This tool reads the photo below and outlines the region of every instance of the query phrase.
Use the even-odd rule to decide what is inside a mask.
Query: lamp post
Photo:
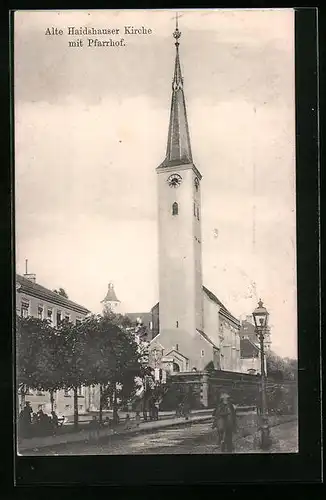
[[[266,449],[270,447],[271,442],[269,425],[267,413],[266,390],[265,366],[264,340],[266,332],[269,314],[267,310],[263,305],[261,298],[258,303],[258,307],[254,310],[253,315],[255,326],[256,333],[260,344],[261,364],[261,435],[261,448]]]

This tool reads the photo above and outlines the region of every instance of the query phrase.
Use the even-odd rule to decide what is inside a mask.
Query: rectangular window
[[[83,387],[78,387],[78,395],[79,397],[83,396]]]
[[[25,301],[22,301],[21,304],[21,316],[24,318],[28,317],[29,313],[29,302]]]
[[[69,397],[70,395],[70,390],[69,389],[65,389],[64,391],[64,395],[65,397]]]
[[[199,221],[199,209],[197,206],[197,218]]]
[[[201,350],[201,357],[204,357],[205,353],[204,350]]]
[[[79,405],[79,409],[82,410],[83,410],[83,405]]]
[[[47,317],[49,321],[50,319],[51,325],[53,321],[53,313],[52,309],[48,309],[47,312]]]
[[[66,410],[70,410],[71,408],[72,407],[68,404],[66,404],[65,407]]]
[[[56,322],[57,326],[59,326],[62,320],[62,315],[61,311],[58,311],[56,315]]]
[[[194,216],[196,216],[196,205],[194,202],[193,206],[194,212]]]
[[[38,308],[38,319],[43,320],[44,309],[42,305],[39,305]]]

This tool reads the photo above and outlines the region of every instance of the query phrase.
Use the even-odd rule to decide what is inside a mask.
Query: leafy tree
[[[93,386],[99,384],[101,393],[100,414],[101,419],[103,405],[110,396],[113,401],[114,417],[117,418],[118,402],[125,402],[134,394],[137,385],[134,379],[141,374],[140,353],[133,336],[126,328],[131,323],[120,315],[109,314],[105,316],[90,316],[78,325],[74,325],[67,320],[63,321],[57,329],[53,328],[47,320],[42,321],[35,318],[17,318],[17,346],[18,350],[17,367],[18,382],[20,389],[32,388],[50,391],[53,407],[53,392],[59,388],[73,389],[74,395],[74,425],[78,428],[78,388],[82,386]]]
[[[114,418],[117,419],[118,401],[118,397],[121,401],[126,401],[133,393],[136,387],[135,378],[140,373],[139,354],[137,349],[137,345],[132,335],[127,330],[125,325],[129,324],[125,317],[109,313],[103,316],[97,315],[90,316],[84,320],[77,329],[85,340],[85,355],[86,359],[85,366],[86,366],[85,379],[90,385],[100,384],[100,421],[102,417],[102,409],[109,397],[113,401]]]
[[[78,426],[78,389],[84,385],[90,385],[89,383],[87,367],[88,360],[87,355],[87,339],[85,335],[85,331],[79,326],[73,324],[66,319],[60,324],[57,332],[60,339],[61,355],[61,370],[62,384],[65,389],[72,389],[74,396],[74,425],[76,429]]]
[[[215,371],[215,367],[213,361],[211,361],[206,365],[205,370],[206,371],[210,373],[214,372]]]
[[[267,375],[272,377],[277,380],[297,380],[297,360],[288,358],[283,358],[271,351],[266,353]]]
[[[17,377],[18,387],[24,400],[24,395],[29,388],[33,389],[49,391],[50,393],[52,410],[54,405],[53,395],[55,390],[59,389],[63,386],[60,353],[60,339],[55,330],[51,326],[48,320],[41,320],[33,317],[23,318],[17,316],[16,340],[17,342]]]

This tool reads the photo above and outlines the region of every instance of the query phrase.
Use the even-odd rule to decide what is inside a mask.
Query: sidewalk
[[[99,430],[99,440],[111,436],[130,435],[130,434],[150,432],[154,430],[187,425],[211,420],[211,410],[199,410],[193,412],[187,421],[183,417],[177,418],[171,412],[168,416],[166,411],[164,417],[156,421],[141,422],[138,427],[133,420],[131,420],[129,429],[126,429],[124,423],[119,424],[118,428],[114,429],[105,428]],[[55,436],[37,437],[21,440],[17,447],[19,455],[29,450],[33,450],[55,446],[70,443],[89,441],[89,430],[84,428],[77,432],[64,434]]]

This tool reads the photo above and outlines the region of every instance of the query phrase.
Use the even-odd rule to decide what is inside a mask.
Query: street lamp
[[[254,310],[253,315],[255,326],[256,333],[259,340],[260,345],[261,359],[261,448],[266,449],[270,447],[271,442],[269,425],[267,413],[266,393],[265,374],[265,366],[264,343],[264,339],[266,332],[269,314],[267,310],[263,305],[261,298],[258,303],[258,307]]]

